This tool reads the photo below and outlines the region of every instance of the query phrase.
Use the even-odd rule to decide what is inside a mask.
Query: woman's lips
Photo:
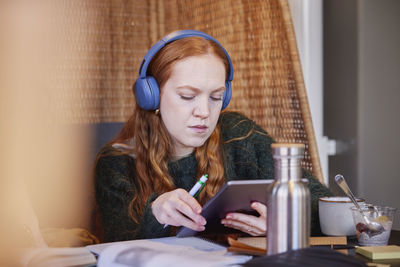
[[[197,125],[189,127],[195,131],[195,132],[199,133],[203,133],[207,131],[208,127],[204,125]]]

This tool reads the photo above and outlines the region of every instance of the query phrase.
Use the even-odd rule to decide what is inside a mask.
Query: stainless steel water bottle
[[[275,181],[269,188],[267,192],[267,255],[272,255],[302,248],[309,247],[310,225],[310,193],[307,184],[307,180],[301,178],[301,161],[304,155],[304,144],[281,143],[271,144],[274,161]]]

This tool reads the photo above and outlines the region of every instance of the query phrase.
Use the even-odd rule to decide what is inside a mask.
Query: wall
[[[359,35],[359,83],[358,92],[359,96],[358,117],[358,140],[359,146],[358,169],[358,191],[361,195],[366,196],[369,202],[400,208],[400,174],[399,169],[400,135],[400,107],[399,103],[400,97],[400,34],[399,30],[400,22],[400,1],[395,0],[373,1],[359,1],[359,20],[360,24]],[[400,229],[400,216],[397,216],[396,228]]]
[[[398,14],[400,10],[400,1],[392,0],[375,1],[371,0],[325,0],[324,6],[324,134],[331,138],[339,140],[339,155],[330,158],[330,179],[337,173],[342,173],[346,178],[350,186],[358,196],[366,198],[368,202],[381,205],[388,205],[400,208],[400,175],[397,167],[399,158],[400,144],[398,136],[400,128],[397,117],[400,112],[400,106],[397,102],[400,98],[400,50],[400,36],[398,32],[400,21]],[[398,212],[395,221],[394,229],[400,229],[400,217]],[[331,189],[339,195],[339,189],[331,183]]]
[[[357,152],[355,141],[357,134],[357,129],[356,125],[357,117],[357,62],[358,58],[357,53],[357,18],[356,1],[338,0],[328,0],[324,2],[324,110],[324,134],[336,140],[345,147],[345,151],[340,151],[336,156],[330,157],[329,162],[330,169],[329,174],[331,188],[335,193],[338,189],[332,181],[333,177],[339,172],[343,174],[346,178],[350,187],[357,188],[357,175],[356,160]]]
[[[323,135],[323,70],[322,66],[323,62],[323,46],[322,39],[323,33],[322,14],[323,0],[309,0],[305,1],[289,0],[289,4],[300,58],[301,62],[304,81],[306,87],[313,124],[315,134],[318,147],[319,156],[325,184],[329,185],[328,161],[329,149],[328,138]]]

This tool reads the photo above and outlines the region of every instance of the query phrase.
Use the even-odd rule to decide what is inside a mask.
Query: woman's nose
[[[194,110],[194,115],[202,118],[206,118],[209,116],[210,112],[210,110],[208,98],[200,98],[199,97],[198,102]]]

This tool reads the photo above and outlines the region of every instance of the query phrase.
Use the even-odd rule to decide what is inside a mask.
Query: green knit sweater
[[[169,227],[165,228],[156,220],[151,210],[151,202],[158,196],[153,194],[146,201],[145,211],[138,225],[129,217],[129,203],[135,193],[135,159],[129,155],[105,156],[99,158],[95,170],[95,179],[96,201],[101,217],[105,242],[124,240],[162,237],[171,235]],[[226,112],[221,114],[219,121],[221,128],[223,141],[234,140],[223,144],[226,180],[263,179],[274,179],[274,165],[270,146],[273,141],[262,128],[249,119],[240,114],[232,112]],[[174,179],[176,187],[188,190],[196,183],[197,161],[193,153],[188,156],[168,164],[169,172]],[[318,197],[330,195],[329,190],[304,171],[303,176],[309,179],[309,187],[311,194],[311,207],[312,215],[311,222],[313,235],[320,233],[318,214]],[[114,148],[107,146],[101,153],[108,152]],[[247,138],[235,139],[250,134]]]

